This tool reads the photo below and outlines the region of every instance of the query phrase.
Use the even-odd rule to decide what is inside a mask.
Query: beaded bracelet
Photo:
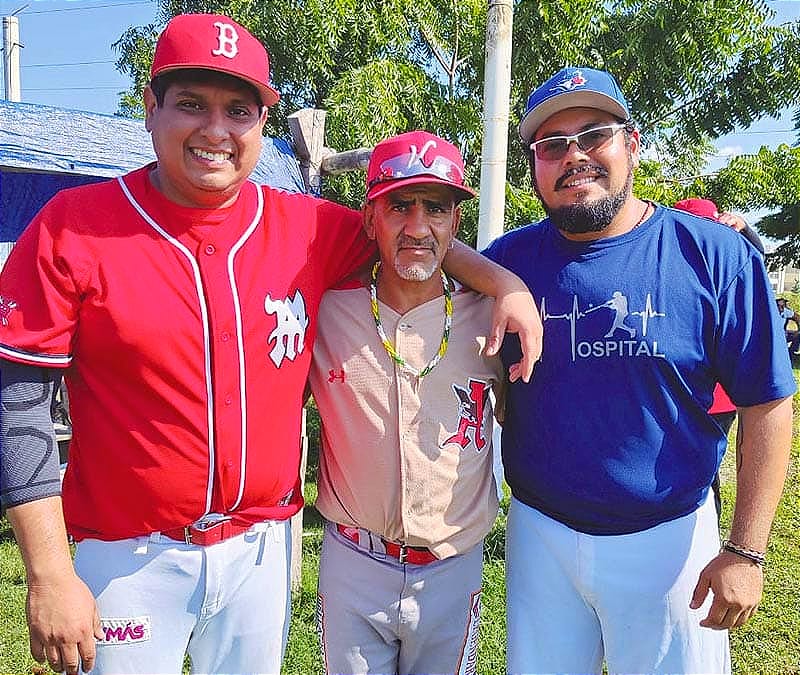
[[[747,559],[759,566],[764,566],[766,558],[765,553],[739,546],[729,540],[724,540],[722,543],[721,550],[733,553],[739,556]]]

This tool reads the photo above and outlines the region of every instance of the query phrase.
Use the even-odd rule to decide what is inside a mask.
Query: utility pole
[[[486,55],[484,97],[484,128],[481,168],[479,216],[477,239],[477,247],[480,251],[503,232],[507,159],[513,16],[513,0],[489,0],[486,36]]]
[[[3,33],[3,55],[4,71],[5,99],[10,101],[17,102],[21,101],[20,62],[20,50],[22,45],[19,41],[19,25],[18,18],[14,15],[2,17]]]

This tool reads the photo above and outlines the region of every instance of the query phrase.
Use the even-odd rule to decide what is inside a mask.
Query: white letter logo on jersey
[[[211,51],[213,55],[220,55],[232,59],[238,54],[238,48],[237,44],[239,37],[235,29],[231,24],[220,22],[215,22],[214,25],[218,30],[218,36],[217,36],[219,47]]]
[[[4,326],[8,326],[8,319],[11,314],[17,307],[17,303],[11,299],[7,300],[2,296],[0,296],[0,322]]]
[[[484,415],[491,386],[485,382],[469,378],[466,390],[453,383],[452,388],[459,402],[459,412],[458,429],[456,433],[445,440],[443,445],[454,443],[459,444],[462,448],[466,448],[470,442],[469,431],[471,430],[475,446],[479,452],[485,448],[487,443],[484,431]]]
[[[304,298],[298,289],[295,294],[293,299],[273,300],[267,295],[265,301],[265,310],[267,314],[276,314],[277,325],[267,339],[268,344],[274,341],[274,345],[269,355],[276,367],[280,367],[284,358],[294,361],[297,356],[303,353],[305,333],[309,322],[306,312]]]
[[[607,301],[581,309],[578,295],[573,295],[572,309],[568,312],[549,314],[545,297],[541,300],[540,311],[543,322],[558,320],[567,321],[570,330],[571,352],[571,359],[574,363],[577,358],[637,357],[646,356],[664,358],[665,354],[659,351],[658,341],[647,339],[648,325],[651,319],[665,316],[664,312],[658,312],[653,308],[651,294],[647,293],[644,308],[630,311],[627,296],[617,289]],[[579,331],[581,320],[600,310],[608,317],[607,329],[602,335],[593,340]],[[637,337],[640,329],[641,336]]]

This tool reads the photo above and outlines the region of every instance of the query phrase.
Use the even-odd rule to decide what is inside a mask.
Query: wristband
[[[721,550],[726,551],[747,559],[762,568],[765,563],[766,557],[765,553],[739,546],[729,540],[724,540],[722,543]]]

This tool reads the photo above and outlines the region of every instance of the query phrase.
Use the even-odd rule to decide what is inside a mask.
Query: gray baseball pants
[[[373,674],[418,675],[475,673],[482,578],[482,543],[461,555],[423,565],[406,564],[370,548],[366,543],[364,548],[342,536],[329,522],[324,533],[318,588],[318,624],[326,674]],[[373,549],[380,549],[379,538],[374,536]]]

